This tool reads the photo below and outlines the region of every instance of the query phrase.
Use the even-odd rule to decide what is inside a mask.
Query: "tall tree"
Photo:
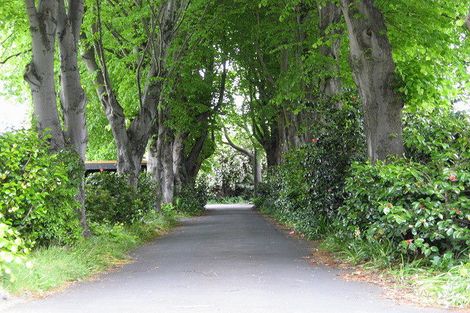
[[[86,218],[84,180],[84,164],[87,138],[85,116],[86,97],[81,83],[77,56],[79,39],[84,10],[83,0],[70,0],[67,7],[64,0],[55,1],[41,0],[36,8],[35,0],[27,0],[26,3],[32,39],[32,51],[33,57],[26,69],[25,78],[31,87],[35,115],[40,133],[46,132],[50,134],[51,148],[56,151],[64,148],[71,149],[78,155],[81,171],[81,179],[78,189],[77,198],[80,204],[79,214],[84,235],[88,237],[89,233]],[[63,120],[63,129],[59,117],[55,78],[54,72],[56,36],[59,40],[60,59],[61,113]]]
[[[365,133],[367,142],[369,159],[373,162],[383,160],[392,155],[401,156],[404,151],[402,135],[402,126],[401,113],[404,103],[398,91],[398,80],[395,73],[395,66],[392,56],[392,48],[387,35],[387,31],[383,15],[374,4],[372,0],[342,0],[342,9],[346,23],[349,37],[351,64],[354,78],[359,89],[363,104],[365,127]]]
[[[139,110],[127,128],[126,119],[123,107],[120,102],[109,69],[107,52],[103,39],[104,25],[101,12],[101,0],[96,2],[96,19],[92,27],[93,45],[87,51],[84,56],[88,69],[95,74],[95,85],[98,96],[103,106],[114,137],[117,149],[118,161],[118,172],[128,174],[130,184],[136,184],[141,167],[141,162],[158,113],[157,109],[167,73],[166,61],[171,43],[175,37],[178,25],[189,3],[187,0],[162,0],[156,8],[151,1],[149,6],[139,1],[132,5],[136,10],[144,8],[150,11],[150,18],[142,17],[139,32],[143,30],[146,35],[139,60],[135,66],[139,94],[135,97]],[[141,88],[140,78],[144,60],[150,60],[143,90]],[[121,36],[108,28],[111,34],[121,40]]]
[[[32,61],[27,65],[24,77],[29,84],[32,95],[34,111],[38,128],[41,133],[46,132],[50,134],[50,140],[52,149],[57,151],[65,147],[65,143],[64,134],[63,134],[57,108],[57,102],[56,85],[54,71],[54,63],[56,40],[57,24],[59,9],[59,4],[57,0],[40,0],[37,7],[34,0],[25,0],[29,23],[32,42]]]
[[[336,3],[328,2],[325,4],[321,4],[319,10],[319,25],[320,35],[324,38],[322,38],[325,43],[320,47],[320,53],[326,58],[325,62],[327,66],[326,74],[320,83],[320,93],[327,97],[333,97],[339,94],[341,90],[341,80],[338,74],[339,66],[340,41],[339,37],[341,33],[337,28],[342,16],[340,7]],[[336,104],[339,108],[342,104],[338,102]]]

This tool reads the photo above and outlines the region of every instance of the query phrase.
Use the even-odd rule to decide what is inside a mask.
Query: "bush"
[[[204,211],[204,207],[207,203],[208,199],[206,183],[200,181],[193,185],[188,184],[182,187],[182,190],[180,191],[175,199],[175,206],[177,211],[187,214],[192,215],[199,215]]]
[[[156,185],[147,174],[140,174],[137,187],[129,185],[127,177],[116,173],[106,172],[90,174],[86,179],[86,202],[88,217],[91,222],[116,224],[117,223],[131,224],[142,218],[148,212],[157,208]]]
[[[457,259],[469,259],[470,232],[470,124],[467,116],[440,109],[429,112],[421,112],[406,115],[406,126],[404,134],[407,159],[390,160],[386,163],[380,162],[374,165],[360,163],[354,164],[346,184],[347,199],[341,209],[339,230],[345,235],[356,240],[377,241],[387,241],[395,247],[391,257],[398,258],[404,255],[412,259],[422,258],[435,265],[449,266]]]
[[[442,109],[427,112],[407,113],[405,117],[406,125],[404,132],[406,158],[389,160],[371,165],[363,160],[363,138],[360,134],[360,115],[353,109],[346,107],[341,110],[325,111],[321,116],[329,116],[312,130],[316,137],[313,142],[284,155],[284,162],[274,170],[260,188],[255,204],[285,223],[311,237],[323,237],[329,233],[335,235],[338,242],[346,243],[343,248],[358,251],[349,251],[363,259],[376,260],[381,256],[387,262],[404,258],[411,261],[416,259],[442,267],[451,266],[459,259],[468,260],[470,243],[470,127],[469,117]]]
[[[52,154],[49,150],[47,139],[39,139],[37,133],[30,131],[19,131],[19,132],[3,134],[0,138],[0,215],[2,219],[2,223],[7,225],[20,237],[25,239],[28,245],[38,244],[42,245],[57,244],[68,244],[77,240],[80,236],[81,231],[77,214],[78,204],[75,199],[78,183],[75,179],[77,169],[75,159],[70,153],[64,152]]]
[[[338,234],[354,240],[365,240],[371,242],[384,242],[391,243],[395,248],[392,257],[398,258],[402,255],[407,255],[413,258],[425,258],[436,264],[440,263],[443,256],[455,258],[468,258],[470,243],[470,199],[464,194],[470,190],[470,171],[457,172],[452,169],[438,169],[420,164],[406,159],[401,159],[389,163],[379,162],[375,165],[355,163],[352,168],[351,175],[346,182],[347,198],[340,210],[338,229]]]
[[[259,196],[255,201],[256,207],[263,207],[283,222],[293,226],[310,237],[323,237],[327,232],[331,219],[336,213],[343,200],[344,181],[353,160],[362,158],[363,152],[363,139],[361,132],[359,111],[352,105],[345,104],[343,108],[339,110],[328,104],[317,110],[321,110],[320,116],[328,116],[328,119],[320,119],[311,130],[312,136],[309,143],[284,155],[283,163],[272,171],[268,176],[265,182],[259,189]]]
[[[19,236],[18,232],[13,229],[9,226],[3,223],[0,223],[0,278],[5,274],[10,275],[11,271],[10,266],[15,263],[21,263],[23,260],[23,258],[29,251],[24,242]],[[0,213],[0,219],[2,216]]]

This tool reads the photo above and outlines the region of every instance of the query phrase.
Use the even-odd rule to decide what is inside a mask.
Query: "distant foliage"
[[[235,151],[231,147],[221,146],[211,162],[211,168],[207,174],[203,175],[207,183],[208,191],[211,198],[218,198],[244,196],[250,196],[253,190],[253,182],[252,165],[247,157]]]
[[[207,203],[208,199],[207,188],[206,184],[202,181],[198,181],[195,185],[190,185],[190,184],[183,186],[182,190],[178,194],[175,200],[175,207],[177,211],[191,215],[196,215],[200,214],[204,211],[204,207]]]
[[[360,113],[351,105],[345,104],[343,108],[339,110],[325,104],[321,109],[327,119],[320,118],[311,129],[312,137],[309,143],[287,154],[283,163],[272,171],[263,185],[259,189],[260,198],[254,200],[257,206],[269,207],[274,213],[285,222],[292,224],[299,230],[313,237],[323,236],[327,231],[330,217],[334,216],[343,200],[344,181],[353,160],[362,158],[364,150],[362,142]]]
[[[156,196],[157,186],[147,174],[140,174],[137,187],[130,186],[126,177],[117,173],[105,172],[101,173],[94,173],[88,176],[86,180],[86,202],[88,217],[91,222],[116,224],[117,223],[131,224],[142,218],[148,212],[157,208],[157,200]]]
[[[10,227],[31,245],[34,243],[42,245],[72,243],[80,237],[80,228],[76,212],[78,205],[75,199],[78,183],[74,178],[77,170],[74,156],[66,152],[51,154],[46,140],[40,139],[34,131],[21,131],[14,133],[8,133],[0,136],[0,214],[3,223]]]

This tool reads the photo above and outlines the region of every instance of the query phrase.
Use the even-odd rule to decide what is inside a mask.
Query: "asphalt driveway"
[[[186,312],[215,313],[315,313],[351,313],[355,312],[388,313],[449,312],[433,309],[427,309],[398,304],[384,298],[378,287],[369,284],[344,281],[338,278],[335,270],[308,264],[303,257],[309,255],[309,247],[306,242],[288,237],[268,222],[248,205],[208,205],[208,215],[183,221],[182,225],[168,235],[148,244],[134,252],[135,261],[116,271],[103,275],[97,280],[76,284],[64,291],[44,299],[18,304],[8,309],[9,313],[41,312],[46,313],[105,313],[109,312],[136,313],[181,313]]]

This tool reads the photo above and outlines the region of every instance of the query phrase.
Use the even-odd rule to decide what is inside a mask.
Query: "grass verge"
[[[64,247],[52,246],[35,250],[28,256],[24,263],[13,265],[11,279],[4,278],[1,282],[3,288],[14,295],[27,294],[39,296],[49,291],[61,288],[71,282],[85,279],[116,266],[129,262],[128,252],[144,242],[154,238],[170,230],[176,223],[176,217],[170,214],[161,214],[152,212],[139,222],[129,226],[119,225],[90,225],[95,236],[83,240],[71,247]]]
[[[404,259],[400,262],[392,260],[390,249],[394,249],[391,245],[357,241],[344,241],[330,234],[321,244],[321,248],[333,253],[334,257],[347,264],[365,270],[366,280],[377,283],[388,289],[393,289],[400,298],[417,303],[427,305],[437,305],[449,308],[470,308],[470,261],[451,264],[445,268],[437,268],[422,264],[419,259],[408,263]]]

